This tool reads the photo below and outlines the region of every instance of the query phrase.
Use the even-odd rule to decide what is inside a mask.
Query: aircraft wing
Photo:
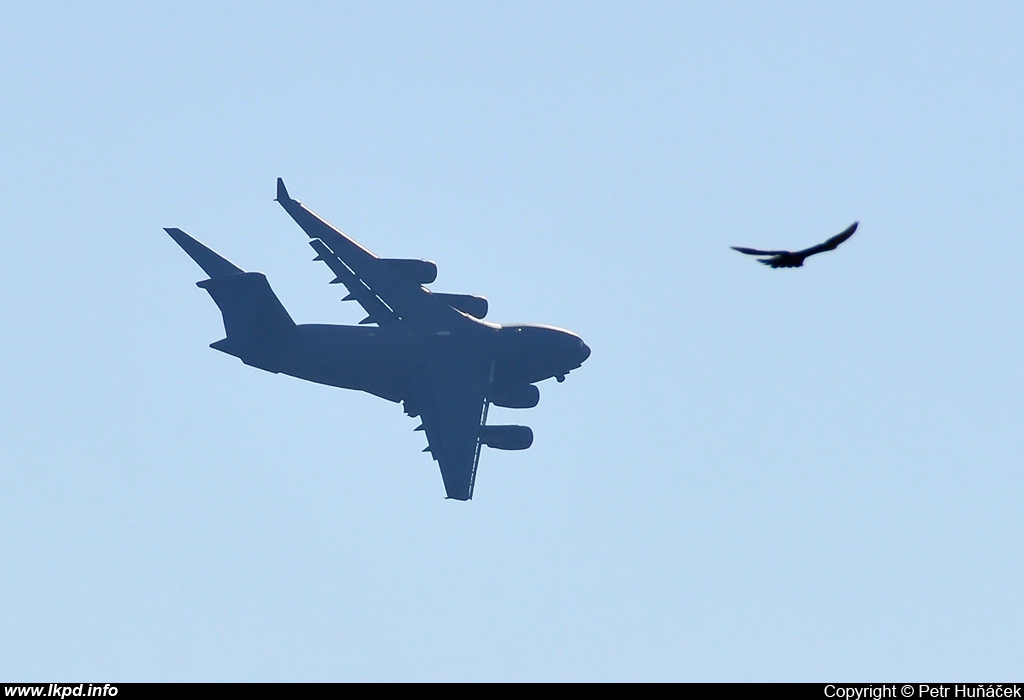
[[[377,323],[382,325],[393,321],[414,319],[429,322],[450,322],[462,317],[461,313],[443,300],[443,295],[434,295],[417,281],[406,274],[391,261],[380,258],[319,216],[300,202],[290,197],[281,178],[277,178],[277,200],[287,212],[312,240],[310,244],[318,254],[317,259],[325,261],[336,275],[335,282],[344,284],[350,293],[346,299],[353,299],[360,303],[369,315],[361,323]]]
[[[408,390],[406,411],[420,416],[428,442],[427,449],[438,463],[448,498],[467,501],[472,498],[476,472],[480,451],[480,429],[486,418],[487,406],[486,393],[490,378],[490,364],[485,360],[464,356],[451,348],[438,347],[426,371]]]
[[[343,300],[356,300],[369,315],[359,324],[374,323],[382,326],[399,319],[394,311],[385,303],[356,275],[350,269],[321,239],[315,238],[310,241],[310,245],[317,254],[316,260],[324,261],[336,276],[332,283],[343,283],[349,293]]]

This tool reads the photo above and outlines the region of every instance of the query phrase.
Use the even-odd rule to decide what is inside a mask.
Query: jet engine
[[[533,441],[533,433],[529,427],[516,425],[481,426],[481,442],[491,448],[506,450],[524,450],[530,447]]]
[[[540,397],[539,388],[531,384],[496,387],[490,394],[489,401],[495,405],[506,408],[523,409],[533,408],[538,405]]]
[[[483,319],[486,315],[488,311],[488,302],[486,298],[474,295],[462,294],[432,293],[434,296],[439,298],[456,309],[478,319]]]
[[[420,259],[388,259],[386,258],[381,260],[401,275],[414,282],[423,285],[429,284],[435,281],[437,276],[437,267],[434,262]]]

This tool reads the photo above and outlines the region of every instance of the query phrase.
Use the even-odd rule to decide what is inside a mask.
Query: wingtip
[[[164,230],[175,242],[184,247],[189,241],[193,241],[195,240],[181,229],[176,227],[164,227]]]
[[[290,201],[290,197],[282,178],[277,177],[276,197],[274,201],[281,202]]]

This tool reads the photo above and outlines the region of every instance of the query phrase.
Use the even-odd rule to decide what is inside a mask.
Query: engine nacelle
[[[538,405],[540,397],[539,388],[531,384],[496,387],[491,393],[489,397],[490,402],[500,407],[518,409],[529,409]]]
[[[381,261],[393,269],[401,275],[414,282],[422,285],[429,284],[435,281],[437,276],[437,267],[434,262],[420,259],[382,259]]]
[[[474,295],[438,293],[434,292],[434,296],[441,299],[454,308],[478,319],[483,319],[486,315],[488,311],[488,302],[486,298]]]
[[[533,432],[529,427],[516,425],[481,426],[481,442],[491,448],[506,450],[524,450],[530,447],[533,441]]]

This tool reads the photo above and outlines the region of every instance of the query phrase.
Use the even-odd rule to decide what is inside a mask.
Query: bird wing
[[[760,256],[771,256],[787,254],[790,251],[782,251],[778,250],[772,251],[767,251],[741,247],[732,247],[732,249],[745,254]]]
[[[855,232],[858,226],[858,222],[855,222],[842,232],[822,243],[798,252],[802,255],[808,256],[823,252],[835,250],[839,245],[851,237]]]

